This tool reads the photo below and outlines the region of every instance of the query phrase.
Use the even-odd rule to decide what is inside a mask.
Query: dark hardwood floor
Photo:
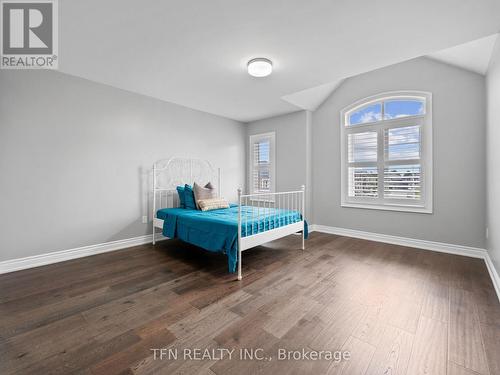
[[[448,375],[500,374],[500,307],[484,263],[480,260],[313,232],[304,251],[300,250],[300,237],[291,236],[244,253],[244,279],[240,282],[227,272],[226,257],[200,250],[175,240],[137,247],[0,276],[0,374],[171,374],[175,373],[232,374],[411,374]],[[240,360],[237,350],[231,359],[182,360],[183,349],[215,349],[211,354],[218,355],[216,349],[262,348],[261,354],[273,360]],[[290,350],[349,351],[350,359],[339,362],[328,360],[278,360],[278,349]],[[155,358],[152,348],[178,349],[178,361]]]

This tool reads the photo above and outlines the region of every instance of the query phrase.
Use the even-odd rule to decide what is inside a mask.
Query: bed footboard
[[[305,233],[304,229],[305,205],[305,186],[302,185],[301,190],[284,192],[270,193],[261,193],[242,195],[242,190],[238,188],[238,198],[239,202],[238,217],[238,280],[242,280],[242,252],[248,249],[286,236],[298,232],[302,232],[302,249],[305,249]]]

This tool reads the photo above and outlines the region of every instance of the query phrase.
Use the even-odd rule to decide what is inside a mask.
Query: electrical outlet
[[[147,224],[148,222],[148,217],[146,216],[142,216],[142,222],[143,224]]]

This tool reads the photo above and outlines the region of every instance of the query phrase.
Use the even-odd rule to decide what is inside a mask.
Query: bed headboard
[[[184,184],[192,184],[196,182],[203,185],[209,181],[216,186],[219,197],[221,192],[221,177],[220,168],[215,169],[209,161],[201,159],[171,157],[173,158],[159,160],[153,164],[153,215],[155,215],[157,209],[171,207],[179,207],[179,201],[176,189],[177,186],[184,186]]]

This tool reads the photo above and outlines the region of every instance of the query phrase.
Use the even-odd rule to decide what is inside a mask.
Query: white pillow
[[[197,202],[199,205],[199,209],[203,211],[208,211],[212,210],[225,208],[229,208],[229,205],[227,201],[221,198],[217,198],[213,199],[200,200]]]

